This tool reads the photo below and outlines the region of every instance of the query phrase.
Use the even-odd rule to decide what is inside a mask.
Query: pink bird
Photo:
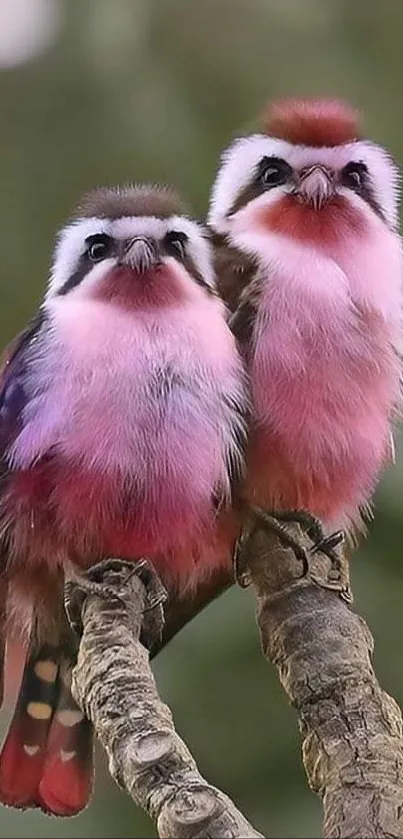
[[[99,190],[89,195],[58,238],[47,294],[34,321],[7,351],[0,381],[0,548],[2,560],[0,617],[3,654],[6,634],[28,633],[29,652],[15,714],[0,759],[0,801],[18,807],[38,806],[50,814],[73,815],[86,805],[92,785],[92,729],[70,695],[71,668],[75,652],[63,609],[63,572],[69,568],[86,569],[104,557],[149,558],[169,590],[192,591],[223,563],[230,567],[229,552],[211,550],[217,536],[217,509],[225,509],[242,469],[247,398],[243,365],[227,321],[225,305],[217,294],[211,249],[204,229],[186,215],[171,191],[152,187],[136,187],[120,190]]]
[[[347,104],[333,100],[290,100],[270,106],[261,132],[234,140],[224,153],[212,191],[208,220],[216,246],[220,293],[233,311],[232,326],[246,360],[252,388],[253,420],[247,463],[246,493],[248,500],[277,514],[299,508],[321,519],[328,534],[341,527],[351,533],[362,528],[381,471],[393,457],[392,426],[401,407],[402,291],[402,248],[398,230],[399,171],[390,154],[380,146],[360,136],[358,113]]]

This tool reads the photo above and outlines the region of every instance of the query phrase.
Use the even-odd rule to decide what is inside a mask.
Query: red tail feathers
[[[84,809],[91,797],[93,777],[93,744],[92,727],[75,702],[70,692],[71,678],[71,663],[63,660],[59,670],[60,690],[56,712],[53,718],[47,744],[45,762],[38,790],[40,805],[44,811],[61,816],[72,816]]]
[[[26,664],[17,705],[0,758],[0,802],[19,808],[39,807],[47,813],[62,816],[71,816],[81,811],[88,803],[92,786],[92,737],[91,726],[79,710],[70,693],[70,666],[58,648],[46,644],[36,655],[31,655]]]
[[[47,740],[58,691],[58,654],[54,647],[41,648],[40,655],[30,656],[26,663],[16,708],[0,758],[0,799],[3,803],[22,808],[37,806],[37,789],[42,773]]]

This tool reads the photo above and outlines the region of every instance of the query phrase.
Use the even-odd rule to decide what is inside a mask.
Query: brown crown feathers
[[[360,113],[346,102],[335,99],[285,99],[269,105],[262,117],[262,126],[265,133],[269,136],[285,140],[295,145],[322,146],[336,146],[360,139]]]
[[[181,199],[172,188],[152,185],[131,185],[126,187],[101,187],[93,190],[83,197],[75,214],[79,217],[90,217],[114,219],[127,216],[167,218],[178,215],[186,215],[186,209]]]

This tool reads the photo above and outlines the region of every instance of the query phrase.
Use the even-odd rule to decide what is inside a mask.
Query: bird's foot
[[[341,597],[348,602],[352,601],[345,558],[342,549],[344,535],[341,530],[326,536],[321,523],[318,519],[305,510],[282,511],[274,513],[269,513],[255,506],[250,506],[250,519],[237,542],[234,557],[234,567],[236,580],[241,587],[247,587],[251,582],[246,553],[243,549],[245,541],[249,538],[250,533],[256,528],[266,530],[276,535],[282,546],[292,549],[296,557],[302,564],[302,572],[301,577],[308,577],[318,585],[339,592]],[[314,571],[311,566],[313,556],[318,553],[324,553],[330,561],[331,567],[326,579],[321,579]],[[298,524],[313,543],[311,548],[307,548],[297,536],[288,529],[287,524]]]
[[[327,580],[322,581],[308,568],[304,565],[304,570],[315,582],[323,587],[340,592],[341,596],[349,602],[353,601],[348,581],[348,576],[346,572],[346,565],[343,555],[342,546],[344,542],[344,532],[339,530],[326,535],[320,520],[306,510],[276,511],[275,518],[284,523],[298,523],[302,529],[312,541],[313,545],[307,556],[309,566],[309,554],[322,553],[327,556],[331,564]]]
[[[70,626],[80,638],[83,630],[82,619],[83,608],[86,599],[91,593],[111,603],[121,602],[125,606],[129,606],[130,592],[128,583],[133,575],[139,577],[146,590],[146,599],[142,617],[140,640],[149,650],[154,643],[160,640],[164,625],[164,616],[163,605],[167,598],[167,593],[152,565],[147,559],[141,559],[133,561],[112,558],[100,561],[85,572],[78,574],[65,582],[64,600],[65,607]]]
[[[249,586],[251,582],[251,578],[248,566],[246,553],[244,550],[244,545],[251,533],[258,529],[263,529],[275,535],[284,546],[293,550],[297,559],[302,563],[304,576],[309,570],[309,563],[307,550],[298,538],[291,533],[284,522],[275,515],[265,511],[255,506],[250,506],[248,522],[244,526],[235,548],[234,557],[234,570],[236,582],[242,587],[245,588]],[[290,523],[296,519],[289,518],[286,522]]]

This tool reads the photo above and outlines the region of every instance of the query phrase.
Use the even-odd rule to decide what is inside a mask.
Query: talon
[[[318,543],[322,542],[325,538],[325,533],[320,520],[305,509],[294,509],[290,510],[276,511],[275,514],[276,519],[283,522],[299,524],[301,528],[313,542]]]
[[[148,604],[144,611],[149,612],[160,607],[164,605],[168,599],[168,594],[166,590],[159,580],[160,592],[156,588],[156,593],[152,596],[148,596]]]
[[[296,557],[302,564],[302,569],[301,578],[309,576],[310,572],[309,560],[308,555],[305,549],[300,545],[298,552],[294,547],[294,552]]]
[[[348,604],[352,604],[354,601],[353,593],[352,592],[349,585],[347,585],[341,590],[340,591],[340,597]]]
[[[340,577],[338,582],[332,582],[331,580],[327,581],[319,578],[314,574],[311,574],[310,577],[313,582],[321,588],[335,592],[339,594],[340,598],[344,600],[347,604],[352,604],[354,599],[351,589],[348,583],[343,583]]]
[[[250,586],[252,579],[246,563],[243,551],[243,544],[246,540],[248,531],[245,530],[237,540],[235,545],[233,557],[234,575],[236,583],[242,588],[246,589]]]
[[[164,605],[168,598],[168,593],[164,590],[164,593],[154,598],[150,598],[147,606],[144,611],[147,612],[151,611],[159,607]]]
[[[329,551],[332,551],[343,543],[345,538],[343,531],[340,530],[328,536],[323,538],[312,547],[312,553],[321,552],[327,554],[331,559]]]
[[[83,630],[81,617],[83,604],[84,604],[85,594],[77,589],[72,581],[66,581],[64,587],[64,606],[70,627],[76,636],[81,637],[82,631]]]
[[[312,575],[313,581],[322,587],[333,591],[337,591],[342,599],[349,604],[353,602],[353,597],[344,565],[345,561],[342,552],[337,550],[344,543],[344,532],[340,530],[333,533],[326,537],[320,542],[313,546],[311,553],[315,554],[319,552],[323,553],[330,559],[331,567],[328,573],[328,581],[320,580]]]
[[[240,587],[244,589],[248,588],[251,584],[252,582],[252,578],[250,573],[246,571],[243,573],[236,572],[235,577],[237,583]]]

